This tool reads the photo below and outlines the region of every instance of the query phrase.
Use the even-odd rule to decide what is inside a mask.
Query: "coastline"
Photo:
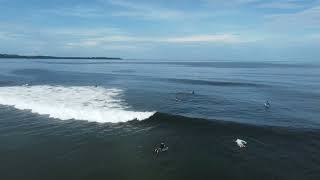
[[[64,57],[56,56],[42,56],[44,55],[32,56],[19,55],[11,54],[0,54],[0,59],[87,59],[104,60],[122,60],[122,58],[116,57],[87,57],[69,56]]]

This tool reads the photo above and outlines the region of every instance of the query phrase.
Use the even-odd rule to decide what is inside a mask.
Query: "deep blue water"
[[[319,179],[320,158],[318,153],[320,136],[320,63],[312,64],[281,62],[173,62],[142,60],[105,61],[99,60],[42,60],[0,59],[0,138],[2,161],[0,175],[6,179],[70,179],[198,179]],[[168,152],[155,158],[151,151],[160,141],[166,141],[170,148]],[[240,151],[234,142],[237,137],[248,141],[248,148]],[[267,99],[272,103],[268,110],[263,106]],[[144,116],[151,117],[141,121],[129,121]]]
[[[34,85],[90,86],[97,85],[108,88],[118,88],[124,90],[125,101],[135,110],[146,111],[154,111],[200,118],[221,120],[262,125],[282,126],[302,128],[319,128],[320,122],[320,90],[320,65],[314,64],[263,63],[215,62],[169,62],[135,61],[67,60],[14,60],[1,60],[1,82],[10,81],[20,85],[26,83]],[[268,99],[272,106],[267,112],[263,105]],[[196,91],[194,97],[189,94],[192,90]]]

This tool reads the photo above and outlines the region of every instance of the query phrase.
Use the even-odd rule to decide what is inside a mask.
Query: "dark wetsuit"
[[[161,143],[159,147],[155,149],[155,152],[158,158],[159,153],[164,151],[164,150],[166,147],[164,143]]]
[[[163,142],[162,144],[161,142],[160,147],[161,150],[165,148],[165,144]]]

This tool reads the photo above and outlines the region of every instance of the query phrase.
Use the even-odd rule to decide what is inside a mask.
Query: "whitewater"
[[[30,110],[31,112],[43,115],[49,115],[49,117],[64,120],[74,119],[79,120],[84,120],[92,122],[108,123],[113,123],[124,122],[132,120],[143,120],[148,118],[156,112],[141,112],[129,110],[130,108],[122,98],[123,94],[123,90],[115,88],[108,89],[103,87],[81,86],[62,86],[40,85],[34,86],[20,86],[0,87],[0,104],[5,105],[13,106],[18,109],[23,110]]]

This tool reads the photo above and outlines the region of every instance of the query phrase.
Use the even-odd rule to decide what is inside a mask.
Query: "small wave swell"
[[[248,82],[242,82],[224,81],[214,81],[202,80],[184,79],[164,79],[167,81],[176,83],[187,84],[205,85],[214,86],[230,86],[247,87],[263,87],[268,85],[262,84],[260,84]]]
[[[18,109],[24,110],[27,109],[39,114],[48,115],[53,118],[57,118],[63,120],[74,119],[105,123],[105,122],[109,122],[113,123],[130,121],[135,119],[139,120],[143,120],[148,118],[154,114],[154,112],[143,112],[131,111],[125,102],[121,98],[123,91],[120,89],[108,89],[101,87],[97,87],[83,86],[79,87],[75,86],[70,87],[58,86],[41,85],[37,86],[22,86],[0,87],[0,104],[5,105],[13,106]]]

